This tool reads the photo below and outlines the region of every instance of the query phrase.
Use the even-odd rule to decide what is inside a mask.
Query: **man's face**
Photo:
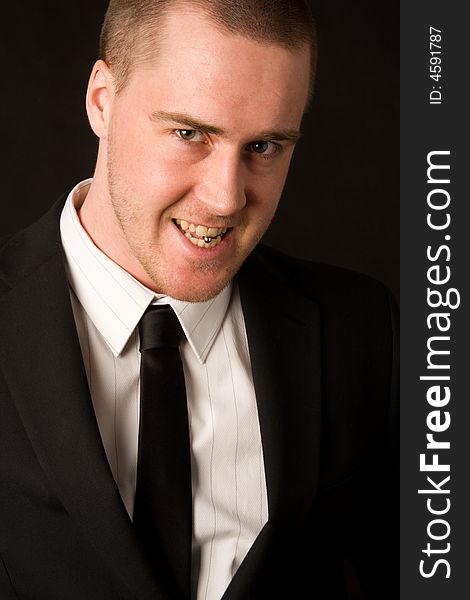
[[[107,228],[121,246],[120,264],[142,282],[158,292],[183,300],[204,301],[216,295],[231,279],[265,232],[275,212],[284,184],[308,94],[309,74],[309,49],[294,53],[274,45],[262,45],[239,36],[222,33],[200,13],[173,11],[166,22],[164,41],[154,64],[137,67],[124,91],[114,97],[110,108],[107,151],[109,197],[116,219]]]

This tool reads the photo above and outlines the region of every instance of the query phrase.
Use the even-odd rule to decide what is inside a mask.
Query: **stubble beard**
[[[214,284],[209,289],[195,286],[190,290],[186,289],[184,293],[178,292],[178,284],[174,282],[178,274],[167,275],[158,259],[160,252],[158,245],[138,239],[130,233],[144,221],[143,216],[137,213],[129,200],[131,192],[123,183],[120,178],[113,158],[112,145],[111,143],[108,153],[108,188],[113,211],[124,241],[128,247],[131,254],[138,262],[154,285],[151,289],[157,293],[164,294],[176,299],[191,302],[205,302],[215,297],[231,282],[248,256],[263,236],[267,226],[261,227],[255,241],[246,249],[242,249],[235,239],[234,257],[228,266],[223,266],[220,260],[214,259],[205,261],[194,260],[192,266],[193,271],[205,276],[206,282],[209,275],[214,275]]]

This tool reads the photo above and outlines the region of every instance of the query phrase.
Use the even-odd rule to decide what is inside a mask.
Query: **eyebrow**
[[[205,123],[194,117],[183,113],[179,113],[160,111],[155,111],[151,113],[151,120],[166,121],[185,126],[186,127],[206,133],[217,135],[221,137],[226,137],[227,133],[224,129],[210,124]],[[257,141],[287,141],[293,143],[297,142],[301,136],[301,131],[293,129],[283,129],[279,130],[269,130],[263,131],[256,135],[253,139]]]

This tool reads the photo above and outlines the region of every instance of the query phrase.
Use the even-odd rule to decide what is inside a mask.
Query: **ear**
[[[95,64],[91,73],[88,85],[86,99],[86,108],[90,125],[95,134],[101,139],[107,138],[109,124],[109,119],[111,104],[114,97],[114,81],[111,73],[106,63],[99,59]]]

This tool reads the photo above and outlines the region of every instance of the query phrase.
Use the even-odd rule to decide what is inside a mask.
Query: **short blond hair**
[[[292,51],[297,51],[308,45],[311,50],[311,92],[313,87],[317,49],[317,42],[315,25],[307,0],[110,0],[100,36],[100,58],[107,63],[114,77],[117,93],[126,86],[133,69],[139,64],[145,64],[151,61],[158,51],[159,34],[164,27],[165,17],[170,10],[179,6],[203,11],[215,25],[227,32],[240,34],[250,39],[254,39],[262,43],[278,45]]]

